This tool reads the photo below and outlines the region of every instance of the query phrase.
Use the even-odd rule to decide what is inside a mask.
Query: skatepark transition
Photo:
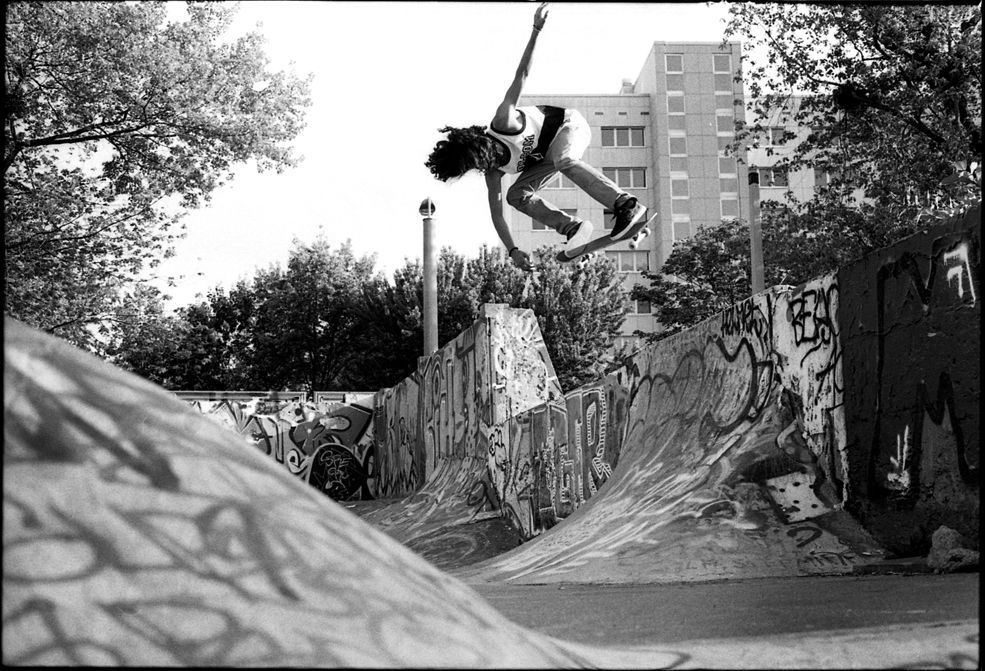
[[[626,579],[843,572],[884,554],[926,555],[932,531],[946,524],[978,545],[979,274],[980,209],[962,218],[910,238],[800,287],[774,287],[689,330],[639,352],[632,365],[563,395],[532,312],[489,305],[472,327],[420,364],[413,376],[360,402],[322,407],[318,415],[303,419],[293,407],[276,416],[240,416],[223,403],[212,410],[291,471],[443,567],[470,565],[540,535],[590,502],[611,479],[606,498],[577,525],[609,530],[594,541],[582,540],[588,552],[652,555],[656,546],[669,558],[660,574],[630,571]],[[702,557],[683,552],[681,543],[690,538]],[[726,535],[711,544],[696,528]],[[718,566],[726,555],[748,567]],[[577,526],[571,521],[564,536],[569,547]]]
[[[233,404],[212,407],[240,429],[239,436],[168,392],[11,319],[5,321],[3,661],[9,664],[141,664],[359,666],[729,666],[740,648],[710,645],[611,650],[559,641],[515,626],[483,601],[465,582],[633,582],[848,573],[883,556],[925,550],[931,532],[944,523],[978,544],[978,470],[980,209],[967,216],[911,238],[800,287],[773,287],[688,330],[639,351],[630,364],[589,385],[562,394],[532,312],[488,305],[474,326],[430,357],[422,358],[414,375],[371,398],[319,410],[285,409],[281,418],[236,416]],[[901,650],[843,645],[844,664],[904,662]]]

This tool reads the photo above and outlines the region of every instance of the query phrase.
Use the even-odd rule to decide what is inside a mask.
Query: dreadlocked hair
[[[459,128],[447,126],[438,130],[442,133],[447,133],[447,139],[439,140],[425,163],[435,178],[444,181],[459,177],[473,169],[485,172],[498,167],[498,157],[493,139],[485,134],[486,127],[474,125],[466,128]]]

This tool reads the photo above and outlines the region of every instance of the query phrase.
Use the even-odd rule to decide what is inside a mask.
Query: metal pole
[[[762,247],[762,235],[760,213],[760,196],[759,173],[755,170],[749,170],[749,201],[750,220],[749,224],[750,234],[751,266],[751,292],[755,294],[764,291],[764,273]]]
[[[421,204],[419,212],[423,218],[423,273],[424,295],[423,316],[424,338],[423,355],[428,356],[438,350],[437,301],[437,261],[436,246],[434,242],[434,225],[432,216],[436,209],[433,202],[430,198],[426,198]]]

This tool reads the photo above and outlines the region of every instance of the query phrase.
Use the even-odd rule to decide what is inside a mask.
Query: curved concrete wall
[[[456,534],[465,549],[456,558],[475,557],[489,534],[461,526],[500,516],[525,540],[533,539],[588,504],[621,469],[632,469],[646,486],[630,494],[643,509],[646,488],[694,467],[694,454],[735,461],[737,469],[703,495],[710,502],[737,477],[762,488],[761,503],[789,526],[848,509],[856,519],[837,528],[843,534],[859,520],[883,547],[897,554],[923,554],[935,529],[942,524],[958,529],[977,547],[979,514],[978,437],[980,314],[980,209],[967,216],[910,238],[800,287],[773,287],[688,331],[644,349],[629,367],[562,396],[533,313],[490,304],[471,328],[430,357],[421,357],[417,371],[395,387],[377,392],[372,407],[336,408],[311,424],[278,433],[266,418],[233,418],[232,423],[289,470],[340,500],[364,499],[405,500],[361,508],[367,518],[426,554]],[[767,414],[773,418],[755,447],[745,438]],[[367,427],[354,433],[319,429],[341,420]],[[799,538],[820,537],[821,532],[785,528]]]

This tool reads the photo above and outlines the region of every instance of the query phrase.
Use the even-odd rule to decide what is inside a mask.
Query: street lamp
[[[437,307],[437,271],[436,246],[434,242],[434,225],[432,217],[436,209],[433,201],[429,198],[425,198],[419,208],[419,213],[423,219],[423,270],[424,298],[423,313],[424,341],[423,352],[424,356],[428,356],[438,350]]]
[[[752,295],[764,291],[764,273],[762,249],[762,235],[760,213],[760,193],[759,174],[758,170],[750,169],[748,173],[749,187],[749,202],[750,218],[749,227],[750,233],[751,279],[751,287]]]

